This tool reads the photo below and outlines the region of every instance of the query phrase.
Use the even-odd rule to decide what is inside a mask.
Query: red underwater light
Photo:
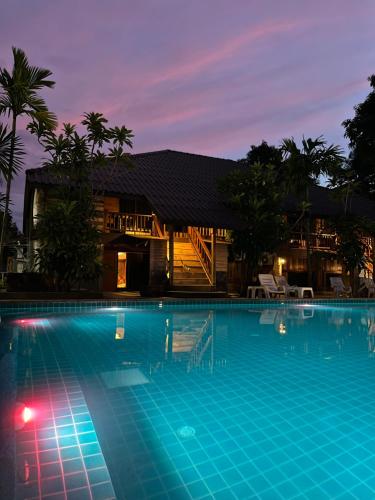
[[[15,414],[15,430],[20,430],[28,423],[34,418],[35,414],[34,410],[23,403],[19,402],[16,403]]]
[[[28,423],[33,417],[33,413],[32,409],[26,406],[25,406],[22,412],[22,418],[24,423]]]

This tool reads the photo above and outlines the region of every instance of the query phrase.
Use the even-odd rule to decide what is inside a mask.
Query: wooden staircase
[[[193,317],[189,314],[185,313],[173,313],[173,333],[172,354],[175,361],[187,361],[187,372],[191,371],[195,367],[199,366],[212,341],[212,334],[211,330],[212,322],[212,312],[197,312]]]
[[[187,238],[183,240],[178,240],[174,242],[174,257],[173,280],[173,289],[176,290],[207,291],[212,291],[213,289],[201,262],[192,244]]]

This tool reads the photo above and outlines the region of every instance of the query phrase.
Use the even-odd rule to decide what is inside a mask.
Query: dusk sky
[[[97,111],[105,114],[111,125],[124,124],[135,132],[134,151],[141,152],[167,148],[236,159],[242,157],[250,147],[263,139],[278,145],[283,137],[293,136],[299,140],[303,134],[314,137],[323,134],[327,140],[346,147],[341,121],[353,115],[353,107],[369,93],[368,75],[375,73],[375,0],[304,0],[188,0],[0,0],[0,66],[11,67],[11,46],[23,48],[32,64],[49,68],[53,71],[56,87],[43,93],[51,110],[57,113],[60,122],[79,122],[84,111]],[[15,181],[13,191],[14,217],[21,225],[24,178],[23,174]],[[41,154],[33,138],[22,132],[28,153],[26,169],[39,166]]]

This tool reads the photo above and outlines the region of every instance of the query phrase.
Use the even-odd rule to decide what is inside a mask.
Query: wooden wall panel
[[[163,240],[152,239],[150,242],[150,284],[156,283],[160,283],[161,278],[165,274],[166,270],[167,256],[167,241]]]
[[[108,196],[104,197],[104,209],[105,211],[114,212],[119,212],[119,198],[113,197],[106,197]]]
[[[228,266],[228,248],[226,244],[219,244],[217,243],[215,248],[216,252],[216,271],[219,272],[227,272]]]
[[[116,257],[117,252],[112,250],[104,250],[103,257],[103,291],[112,291],[116,290],[117,286],[117,275],[116,277],[117,270],[117,266]]]

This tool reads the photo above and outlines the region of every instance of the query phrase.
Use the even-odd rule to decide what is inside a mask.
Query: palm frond
[[[14,142],[13,165],[10,172],[9,170],[11,154],[12,144],[12,132],[8,132],[7,127],[0,123],[0,171],[4,179],[8,179],[10,173],[11,178],[19,171],[23,164],[23,158],[24,154],[23,144],[19,137],[16,135]]]

